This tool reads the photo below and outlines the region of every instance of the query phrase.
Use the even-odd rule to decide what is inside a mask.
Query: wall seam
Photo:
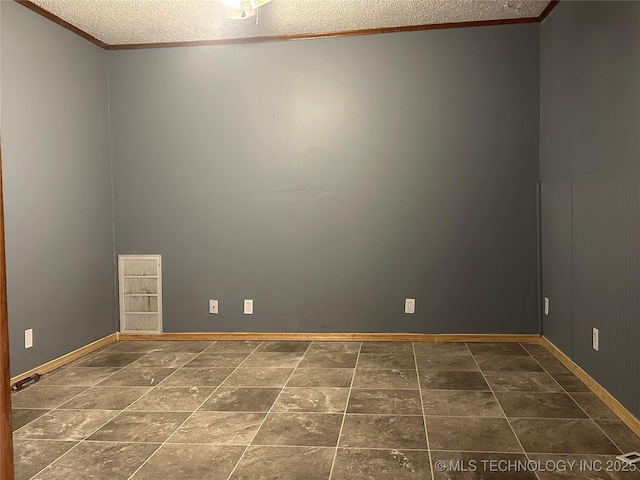
[[[119,316],[118,305],[118,300],[117,267],[116,244],[115,215],[115,199],[114,176],[113,148],[112,133],[111,98],[111,79],[110,56],[109,52],[105,52],[106,56],[107,74],[107,104],[108,126],[109,156],[111,188],[111,214],[112,236],[112,256],[113,278],[113,293],[112,297],[113,313],[113,325],[114,333],[118,331]]]
[[[571,299],[570,317],[569,321],[571,334],[570,339],[571,342],[570,347],[569,358],[575,362],[574,353],[574,339],[575,335],[574,316],[575,301],[574,276],[574,199],[573,174],[571,174],[569,178],[570,222],[570,243],[571,247],[570,252],[570,277]]]
[[[555,6],[555,3],[547,13],[542,17],[538,26],[538,173],[538,180],[536,184],[537,236],[537,242],[536,246],[537,250],[538,296],[537,300],[538,312],[538,334],[543,337],[544,331],[544,315],[543,310],[544,290],[543,251],[542,222],[542,120],[542,28],[541,24]]]
[[[538,330],[538,335],[542,336],[544,332],[543,313],[543,275],[542,252],[542,209],[541,198],[542,194],[541,183],[539,180],[536,184],[536,232],[537,274],[537,281],[538,293],[537,298]]]

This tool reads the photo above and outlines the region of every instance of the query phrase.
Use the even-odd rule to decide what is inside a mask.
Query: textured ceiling
[[[233,11],[216,0],[31,0],[31,2],[108,45],[116,45],[227,40],[255,37],[294,36],[310,36],[359,30],[480,21],[537,18],[548,4],[548,0],[284,0],[274,0],[259,9],[259,25],[256,25],[255,18],[233,19]]]

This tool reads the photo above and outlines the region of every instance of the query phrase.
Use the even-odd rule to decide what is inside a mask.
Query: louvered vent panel
[[[120,332],[125,333],[154,334],[162,334],[162,298],[161,255],[119,255],[119,262],[120,324]]]
[[[154,278],[124,278],[123,287],[125,294],[154,294],[158,293],[157,287],[159,282]]]

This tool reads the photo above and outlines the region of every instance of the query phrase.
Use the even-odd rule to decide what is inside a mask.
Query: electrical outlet
[[[24,335],[25,349],[34,347],[33,346],[33,330],[31,329],[26,329]]]
[[[216,314],[219,312],[218,307],[218,300],[212,299],[210,299],[209,302],[209,314]]]
[[[415,310],[416,300],[411,298],[406,298],[405,301],[405,314],[414,314]]]
[[[251,299],[245,299],[244,302],[244,313],[245,315],[249,315],[253,314],[253,300]]]
[[[595,351],[599,351],[599,331],[597,328],[593,328],[592,339],[592,346]]]
[[[549,299],[550,298],[546,297],[544,299],[544,314],[548,316],[549,314],[549,303],[550,305]]]

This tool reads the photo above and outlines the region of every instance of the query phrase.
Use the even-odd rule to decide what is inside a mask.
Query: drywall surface
[[[541,26],[541,170],[543,198],[543,279],[545,294],[551,301],[550,316],[545,318],[544,331],[549,338],[636,415],[640,417],[640,385],[635,381],[640,364],[639,202],[640,184],[640,2],[560,2]],[[592,349],[592,330],[599,328],[599,352]]]
[[[14,376],[115,332],[111,171],[109,145],[107,52],[14,2],[0,2],[2,10],[2,117],[1,121],[4,194],[11,371]],[[33,329],[34,346],[28,350],[23,347],[25,329]]]
[[[109,52],[110,71],[117,253],[157,253],[163,256],[165,332],[208,331],[530,333],[537,331],[535,184],[538,178],[539,72],[539,25],[517,25],[262,44]],[[404,315],[404,297],[416,298],[416,314]],[[254,315],[242,315],[244,298],[254,299]],[[220,314],[208,315],[209,298],[220,300]]]

